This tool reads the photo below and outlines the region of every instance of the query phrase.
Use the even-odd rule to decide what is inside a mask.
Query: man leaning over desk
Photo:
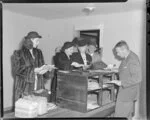
[[[121,63],[119,67],[119,80],[112,80],[112,84],[113,83],[119,86],[120,86],[119,89],[116,104],[115,110],[115,114],[114,117],[125,117],[129,119],[130,120],[132,117],[133,107],[134,101],[138,99],[139,93],[140,83],[142,79],[140,63],[138,56],[133,52],[130,50],[128,44],[124,41],[122,40],[116,44],[113,50],[115,51],[116,55],[120,57],[121,59]]]

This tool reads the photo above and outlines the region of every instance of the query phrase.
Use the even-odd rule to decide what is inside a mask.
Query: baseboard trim
[[[10,113],[14,112],[14,107],[12,106],[10,107],[8,107],[4,108],[4,115]]]

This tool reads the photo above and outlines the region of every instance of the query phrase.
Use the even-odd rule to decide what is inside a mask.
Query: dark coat
[[[75,52],[77,53],[73,53],[72,56],[72,62],[76,62],[80,64],[84,64],[82,57],[80,53],[81,52]],[[87,64],[90,65],[92,60],[92,57],[88,54],[86,53]]]
[[[73,68],[71,65],[72,62],[71,59],[70,60],[64,52],[58,52],[60,53],[56,53],[56,54],[53,58],[53,59],[55,66],[56,67],[60,70],[72,70]],[[57,70],[55,70],[53,80],[52,78],[51,87],[51,100],[50,101],[54,103],[56,102],[56,95],[57,81]]]
[[[54,57],[54,62],[56,67],[61,70],[72,70],[73,67],[71,66],[72,60],[70,56],[70,60],[64,52],[59,52],[61,53],[57,53]]]
[[[44,61],[43,55],[41,50],[36,48],[33,48],[33,54],[35,57],[35,59],[33,59],[30,53],[29,49],[23,46],[22,49],[18,50],[15,50],[12,59],[13,57],[12,62],[13,66],[12,67],[13,74],[15,78],[15,101],[23,94],[27,95],[32,94],[32,93],[34,90],[35,76],[34,69],[38,67],[40,67],[45,64]],[[50,72],[48,72],[43,75],[37,75],[38,80],[37,85],[37,90],[42,89],[44,89],[44,85],[47,79],[49,79],[51,75]]]

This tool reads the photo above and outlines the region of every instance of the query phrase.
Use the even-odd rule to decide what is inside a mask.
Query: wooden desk
[[[116,73],[112,71],[99,70],[97,71],[81,72],[77,71],[71,72],[62,72],[62,71],[57,73],[57,87],[56,104],[59,106],[63,108],[65,108],[82,112],[87,112],[87,96],[89,93],[94,91],[98,93],[98,104],[101,108],[102,107],[102,103],[103,89],[103,75],[108,75],[108,74],[113,76]],[[94,77],[97,76],[98,76],[98,80],[99,82],[100,88],[88,91],[88,78]],[[115,100],[114,97],[115,99],[114,89],[114,85],[110,85],[112,86],[111,91],[112,95],[111,93],[112,102],[116,101]]]

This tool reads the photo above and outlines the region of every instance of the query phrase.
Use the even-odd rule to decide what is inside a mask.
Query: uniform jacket
[[[131,101],[136,100],[139,94],[139,86],[142,79],[141,70],[141,68],[138,56],[134,53],[131,50],[130,52],[126,59],[124,59],[121,63],[119,67],[119,78],[121,81],[121,85],[119,89],[118,96],[118,98],[116,98],[120,101]]]

